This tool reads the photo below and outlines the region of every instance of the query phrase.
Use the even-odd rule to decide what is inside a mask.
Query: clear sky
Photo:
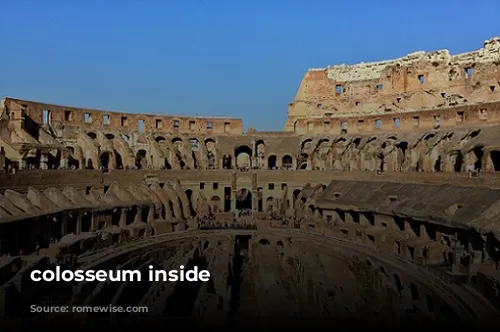
[[[12,1],[4,0],[1,7],[0,30],[0,95],[73,106],[129,112],[186,115],[220,115],[243,118],[245,128],[254,127],[260,130],[282,130],[286,119],[287,105],[293,98],[306,69],[342,63],[358,63],[395,58],[420,50],[448,49],[454,54],[481,48],[484,40],[500,34],[500,0],[407,0],[357,0],[150,0],[139,1],[127,0],[71,0],[22,0]]]

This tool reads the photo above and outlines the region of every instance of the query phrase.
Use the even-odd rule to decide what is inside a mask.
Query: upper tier
[[[352,65],[341,64],[321,69],[310,69],[304,76],[298,90],[294,101],[289,104],[287,122],[284,131],[294,131],[294,121],[315,118],[343,118],[353,116],[408,112],[465,104],[475,104],[491,101],[500,100],[500,37],[495,37],[484,42],[484,47],[478,50],[453,56],[446,50],[427,52],[419,51],[398,59]]]

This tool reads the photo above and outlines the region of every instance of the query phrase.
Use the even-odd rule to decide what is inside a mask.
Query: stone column
[[[119,224],[120,227],[126,227],[126,222],[127,218],[126,217],[127,211],[124,207],[123,209],[122,207],[121,212]]]
[[[41,153],[39,167],[41,169],[48,169],[48,166],[47,161],[48,163],[48,158],[46,153]]]
[[[18,161],[18,165],[20,170],[22,170],[26,168],[26,162],[24,158],[20,158]]]
[[[141,221],[142,213],[142,209],[144,208],[140,207],[136,207],[136,212],[133,223],[140,223]]]

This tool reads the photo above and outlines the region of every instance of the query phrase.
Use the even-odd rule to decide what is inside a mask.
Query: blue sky
[[[260,130],[283,130],[288,102],[292,101],[302,77],[308,68],[325,67],[330,64],[366,62],[398,57],[417,50],[449,49],[453,53],[479,49],[485,39],[500,35],[500,0],[467,1],[463,0],[376,1],[292,0],[183,0],[105,1],[19,0],[2,2],[0,25],[0,95],[59,104],[126,112],[189,115],[220,115],[243,118],[245,127],[254,127]]]

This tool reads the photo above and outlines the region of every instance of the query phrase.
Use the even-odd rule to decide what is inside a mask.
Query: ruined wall
[[[484,42],[484,47],[479,50],[451,56],[447,50],[428,52],[416,52],[399,59],[353,65],[338,65],[321,69],[311,69],[305,74],[293,102],[289,104],[285,131],[296,131],[323,132],[325,127],[331,126],[334,131],[340,130],[341,123],[345,121],[351,122],[343,125],[350,129],[359,125],[367,129],[374,129],[372,122],[378,117],[384,117],[384,125],[391,127],[397,113],[409,113],[428,110],[432,113],[444,108],[477,104],[500,100],[500,38],[493,38]],[[408,124],[401,119],[401,129],[412,130],[418,120]],[[364,124],[358,121],[368,117]],[[480,111],[479,107],[472,112]]]
[[[229,135],[242,135],[242,123],[241,119],[217,117],[184,117],[146,114],[133,114],[56,105],[10,98],[5,98],[5,105],[11,120],[16,128],[22,127],[23,120],[28,118],[38,124],[70,126],[76,126],[88,129],[92,128],[106,130],[119,130],[127,132],[142,132],[149,133],[158,131],[176,133],[187,133]],[[144,121],[140,128],[140,120]]]

